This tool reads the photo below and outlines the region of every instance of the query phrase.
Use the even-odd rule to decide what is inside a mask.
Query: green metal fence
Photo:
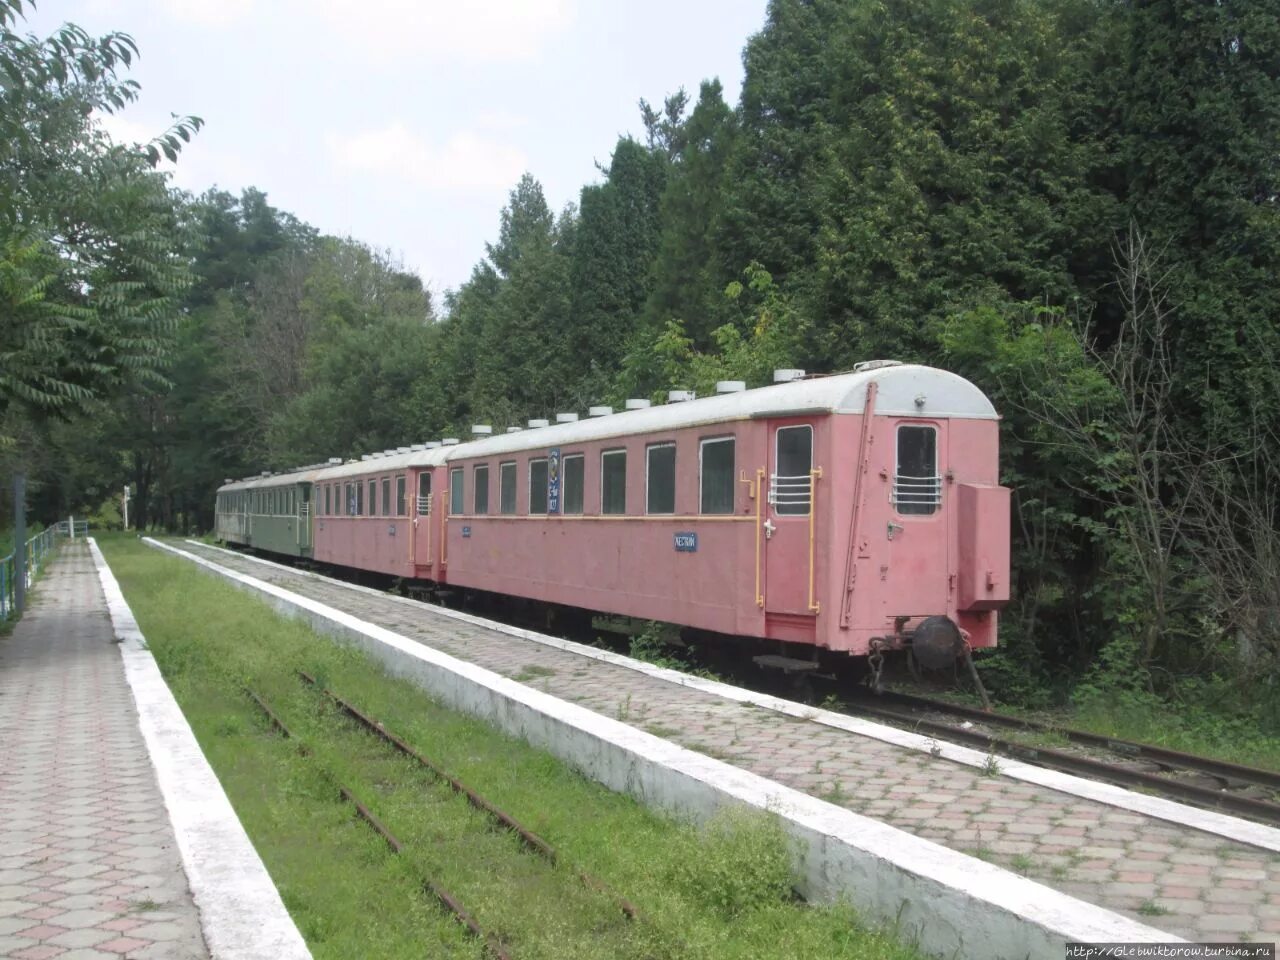
[[[27,586],[31,585],[42,568],[51,557],[57,545],[60,533],[56,525],[44,530],[29,539],[25,544],[26,554]],[[0,559],[0,620],[8,620],[15,613],[16,577],[16,551]]]

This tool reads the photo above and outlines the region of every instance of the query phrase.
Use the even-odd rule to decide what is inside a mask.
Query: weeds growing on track
[[[727,816],[702,829],[670,821],[576,774],[557,760],[472,719],[444,709],[409,683],[391,678],[363,655],[326,639],[179,559],[120,537],[101,544],[164,674],[316,958],[480,957],[482,948],[420,891],[420,877],[427,873],[458,897],[486,929],[500,936],[516,960],[539,958],[665,958],[919,957],[892,932],[870,929],[846,906],[805,907],[792,899],[792,856],[779,824],[768,816]],[[295,670],[305,669],[559,848],[562,863],[555,867],[521,850],[515,836],[493,830],[484,816],[417,767],[341,717],[322,697],[296,680]],[[328,773],[348,784],[408,847],[399,858],[337,796]],[[243,691],[248,685],[263,695],[315,754],[308,758],[272,731]],[[586,869],[639,907],[643,920],[629,923],[608,896],[585,889],[575,870]]]

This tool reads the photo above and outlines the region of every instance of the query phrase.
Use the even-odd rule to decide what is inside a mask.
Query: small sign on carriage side
[[[547,467],[547,514],[556,514],[560,512],[561,466],[561,452],[559,447],[548,450]]]
[[[471,538],[471,529],[470,525],[464,525],[462,528],[462,538]]]
[[[696,552],[698,548],[698,538],[696,532],[687,531],[674,533],[674,547],[676,552]]]

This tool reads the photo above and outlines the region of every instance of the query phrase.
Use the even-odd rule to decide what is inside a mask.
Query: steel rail
[[[1007,727],[1061,735],[1072,742],[1107,750],[1127,758],[1147,760],[1169,770],[1191,770],[1214,777],[1227,784],[1239,782],[1280,790],[1280,772],[1272,771],[1182,752],[1158,746],[1101,735],[1033,720],[988,712],[963,705],[907,694],[893,692],[882,694],[881,698],[908,706],[936,710],[972,720]]]
[[[975,745],[993,754],[1000,753],[1034,764],[1073,773],[1127,787],[1135,787],[1183,800],[1244,815],[1267,823],[1280,825],[1280,805],[1170,779],[1158,775],[1131,770],[1117,765],[1048,748],[1029,746],[976,731],[859,703],[851,707],[857,712],[897,722],[944,739]]]
[[[495,937],[485,932],[474,918],[456,898],[429,878],[422,878],[422,888],[443,906],[475,937],[480,940],[496,960],[511,960],[510,955],[504,950]],[[354,807],[358,816],[368,824],[384,841],[395,855],[402,855],[405,846],[358,797],[327,770],[322,768],[325,777],[336,785],[340,796]],[[268,718],[272,726],[286,739],[294,743],[303,756],[314,756],[309,747],[292,733],[280,717],[264,699],[251,689],[246,687],[245,692]]]
[[[313,676],[300,669],[297,673],[300,680],[324,694],[333,704],[363,727],[418,763],[450,786],[453,791],[466,797],[472,807],[485,813],[494,821],[517,835],[526,848],[544,858],[553,865],[559,864],[559,854],[553,846],[486,799],[384,726],[317,681]],[[639,919],[638,909],[626,899],[615,894],[603,881],[580,869],[576,875],[585,886],[613,899],[623,913],[631,920]]]

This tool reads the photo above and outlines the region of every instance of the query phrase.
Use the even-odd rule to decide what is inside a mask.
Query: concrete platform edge
[[[818,899],[849,899],[867,918],[892,925],[932,955],[1019,959],[1026,957],[1061,958],[1066,942],[1174,942],[1176,937],[971,857],[787,787],[523,685],[311,599],[226,568],[175,547],[147,538],[148,544],[186,559],[272,605],[276,610],[370,653],[392,673],[409,679],[451,707],[476,716],[551,753],[611,788],[669,812],[702,820],[730,803],[778,813],[802,852],[806,895]]]
[[[623,655],[434,605],[428,607],[433,614],[489,629],[626,668],[719,697],[811,721],[980,769],[989,761],[987,755],[975,749],[938,740],[899,728],[657,666]],[[1053,770],[1009,758],[999,758],[1000,775],[1194,829],[1280,854],[1280,829],[1271,826]],[[251,561],[342,585],[352,589],[420,607],[422,603],[253,556],[204,543],[199,545]]]
[[[200,917],[203,934],[213,960],[311,960],[311,954],[282,901],[279,894],[163,678],[119,586],[94,539],[89,538],[90,547],[124,663],[125,674],[137,708],[139,723],[175,834],[183,864]]]

